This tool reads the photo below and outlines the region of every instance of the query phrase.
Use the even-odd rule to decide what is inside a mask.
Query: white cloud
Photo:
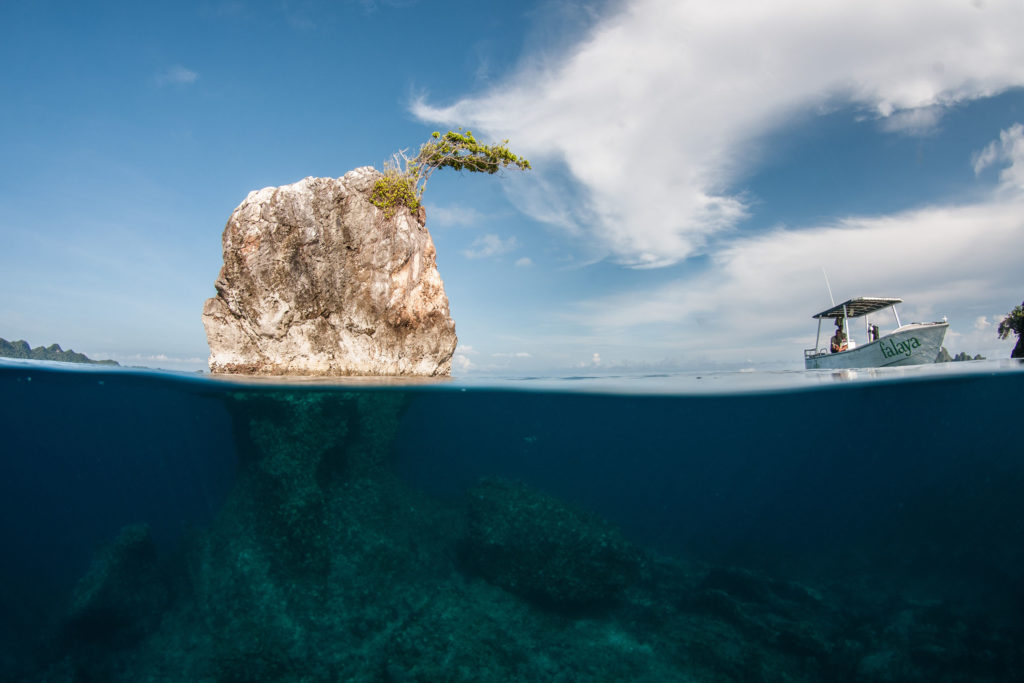
[[[950,349],[999,357],[1001,346],[990,328],[979,327],[978,311],[991,311],[992,301],[1014,301],[1020,297],[1019,245],[1024,238],[1024,195],[1001,196],[995,200],[962,206],[934,207],[883,217],[855,217],[804,230],[779,230],[761,236],[736,238],[712,258],[711,266],[700,274],[646,290],[636,290],[584,302],[565,319],[577,325],[583,339],[601,339],[604,343],[632,349],[645,348],[654,358],[669,352],[692,366],[745,357],[754,362],[776,362],[799,367],[801,349],[814,345],[815,324],[810,316],[830,305],[820,268],[826,267],[837,300],[858,296],[899,296],[906,302],[901,308],[902,321],[951,319],[951,339],[964,348]]]
[[[524,268],[529,267],[533,265],[533,261],[528,257],[524,257],[517,259],[514,265],[517,267]]]
[[[476,366],[470,358],[462,353],[457,351],[453,356],[452,361],[452,365],[455,370],[463,372],[472,371]]]
[[[159,85],[188,85],[194,83],[199,77],[198,73],[182,66],[177,65],[170,68],[158,75],[156,80]]]
[[[926,136],[937,132],[943,113],[943,108],[939,106],[928,106],[919,108],[897,111],[881,121],[881,128],[887,132],[898,133],[920,137]]]
[[[973,165],[974,173],[978,175],[997,161],[1001,151],[997,141],[994,141],[982,150],[975,154],[973,160]]]
[[[1000,162],[1004,162],[1008,164],[1000,173],[1000,180],[1003,190],[1017,191],[1024,190],[1024,127],[1020,123],[1016,123],[1008,129],[1001,131],[999,140],[991,143],[973,157],[975,174],[979,174],[988,167]]]
[[[491,354],[494,358],[530,358],[533,356],[528,352],[521,351],[512,353],[506,352],[499,352]]]
[[[472,259],[485,258],[500,255],[515,249],[518,245],[517,239],[513,236],[506,239],[501,238],[495,234],[486,234],[473,241],[469,249],[463,250],[463,254],[468,258]]]
[[[421,119],[468,126],[495,139],[511,138],[513,148],[534,161],[534,172],[506,182],[522,211],[581,235],[625,264],[642,267],[668,265],[702,250],[710,237],[738,224],[751,210],[735,186],[755,166],[765,137],[795,117],[849,105],[863,108],[893,132],[923,134],[935,129],[945,107],[1024,84],[1024,41],[1019,39],[1024,7],[1018,0],[992,0],[979,7],[959,0],[851,0],[836,2],[725,0],[718,2],[680,2],[676,0],[631,0],[595,26],[588,37],[555,62],[529,59],[511,81],[443,108],[418,102],[413,109]]]
[[[471,345],[460,343],[457,347],[452,359],[452,365],[454,370],[461,372],[467,372],[474,371],[479,369],[477,365],[469,356],[477,356],[480,352]]]

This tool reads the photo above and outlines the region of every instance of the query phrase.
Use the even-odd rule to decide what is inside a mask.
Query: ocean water
[[[1024,680],[1024,464],[1019,420],[1024,394],[1024,366],[1015,362],[969,362],[890,371],[704,373],[403,383],[227,380],[175,373],[2,360],[0,374],[0,680],[450,681],[1005,681]]]

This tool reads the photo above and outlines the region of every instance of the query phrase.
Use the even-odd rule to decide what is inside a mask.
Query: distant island
[[[0,337],[0,357],[80,363],[116,366],[120,364],[113,360],[92,360],[85,355],[71,350],[64,351],[59,344],[53,344],[48,347],[39,346],[32,349],[25,340],[10,342]]]
[[[941,347],[935,362],[939,363],[944,362],[953,362],[975,360],[985,360],[985,358],[979,354],[972,357],[964,351],[952,356],[945,347]]]

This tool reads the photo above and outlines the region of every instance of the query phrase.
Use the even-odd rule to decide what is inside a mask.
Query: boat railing
[[[815,347],[811,349],[804,349],[805,359],[816,358],[822,356],[827,355],[828,351],[824,348],[816,349]]]

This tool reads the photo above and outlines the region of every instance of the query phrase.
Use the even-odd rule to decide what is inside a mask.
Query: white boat
[[[806,369],[834,369],[886,367],[935,363],[949,323],[945,320],[938,322],[901,324],[895,306],[903,301],[897,298],[857,297],[841,303],[813,316],[818,322],[818,331],[815,347],[804,351]],[[837,327],[842,327],[845,344],[835,349],[833,344],[823,347],[821,343],[822,321],[827,319],[835,320]],[[896,323],[896,329],[884,335],[880,334],[878,326],[871,323],[869,315],[890,308]],[[859,344],[852,338],[849,321],[861,317],[865,319],[865,341]]]

